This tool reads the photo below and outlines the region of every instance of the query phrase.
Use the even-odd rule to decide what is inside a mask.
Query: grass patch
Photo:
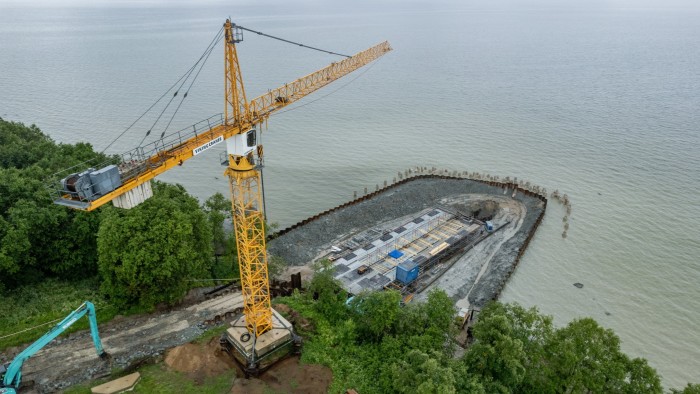
[[[206,331],[193,341],[195,343],[205,343],[209,342],[212,338],[221,336],[230,326],[228,323],[226,323],[216,327],[210,329]]]
[[[179,392],[188,393],[214,394],[230,392],[234,380],[236,375],[233,369],[218,376],[207,379],[200,385],[183,373],[171,370],[163,363],[158,363],[138,368],[141,375],[141,380],[135,387],[133,393],[175,393]],[[89,394],[92,387],[100,383],[92,382],[91,383],[72,387],[65,391],[66,394]]]
[[[63,281],[55,279],[48,279],[39,284],[21,287],[12,291],[12,293],[0,296],[0,337],[7,335],[57,319],[62,319],[78,307],[85,301],[90,301],[95,305],[98,323],[103,323],[110,320],[118,314],[118,310],[109,304],[99,291],[99,286],[97,278],[91,278],[75,281]],[[0,350],[32,342],[38,339],[58,322],[26,331],[19,334],[0,339]],[[71,332],[89,328],[88,319],[80,319],[66,331]]]

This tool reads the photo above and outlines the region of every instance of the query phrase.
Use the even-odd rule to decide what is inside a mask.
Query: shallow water
[[[375,64],[330,85],[284,113],[272,117],[263,138],[266,154],[265,188],[269,218],[283,227],[351,199],[353,191],[372,190],[404,169],[419,165],[513,176],[568,193],[574,205],[567,239],[561,238],[563,207],[553,203],[502,298],[538,307],[561,325],[576,317],[591,316],[620,335],[624,351],[649,359],[670,388],[700,381],[700,264],[699,143],[700,73],[699,6],[660,2],[595,2],[573,5],[525,1],[475,4],[363,2],[333,8],[312,2],[285,7],[267,4],[237,8],[212,3],[199,7],[97,7],[52,8],[0,7],[0,117],[36,124],[59,142],[88,141],[101,150],[172,84],[199,56],[228,14],[244,26],[336,51],[354,53],[387,38],[395,49]],[[238,49],[250,98],[339,59],[247,34]],[[222,111],[222,47],[217,48],[173,123],[177,129]],[[229,193],[219,162],[220,145],[162,176],[163,180],[182,183],[193,194],[203,199],[215,192]],[[137,145],[151,123],[143,122],[108,150],[114,154]]]

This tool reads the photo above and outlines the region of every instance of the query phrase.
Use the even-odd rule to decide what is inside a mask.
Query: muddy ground
[[[332,373],[330,369],[321,365],[307,364],[301,364],[298,357],[290,357],[279,362],[273,367],[256,378],[246,379],[243,373],[227,354],[221,350],[218,336],[205,343],[189,343],[173,348],[166,352],[163,363],[169,368],[183,373],[198,384],[202,383],[208,378],[218,376],[233,369],[237,373],[231,384],[231,393],[250,394],[284,393],[307,394],[326,393],[332,381]]]
[[[513,197],[513,190],[466,179],[446,179],[436,177],[412,179],[404,183],[380,192],[371,198],[333,210],[293,229],[281,231],[281,235],[268,243],[269,254],[282,257],[289,265],[307,267],[315,260],[325,256],[333,245],[337,245],[356,234],[372,228],[390,229],[412,218],[426,208],[441,206],[471,216],[483,219],[492,217],[496,225],[509,222],[507,226],[486,239],[464,255],[430,287],[442,287],[460,307],[476,306],[481,307],[489,300],[497,298],[516,263],[518,253],[545,208],[544,202],[538,198],[518,192]],[[428,291],[424,291],[415,298],[422,299]]]

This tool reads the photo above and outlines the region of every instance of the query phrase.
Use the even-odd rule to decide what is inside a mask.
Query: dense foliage
[[[463,359],[470,371],[478,376],[489,392],[527,392],[550,393],[570,392],[619,393],[662,393],[659,375],[642,358],[631,359],[620,351],[620,340],[612,330],[602,328],[591,318],[574,320],[564,327],[558,329],[552,328],[551,317],[540,315],[535,308],[527,310],[519,306],[493,303],[482,312],[474,329],[475,343]]]
[[[106,206],[95,212],[76,211],[53,204],[45,184],[52,174],[90,160],[102,162],[116,159],[96,152],[89,144],[57,144],[36,127],[0,120],[0,294],[24,285],[33,286],[49,278],[74,281],[98,276],[98,259],[103,291],[120,307],[134,306],[149,307],[160,301],[174,302],[193,282],[183,282],[187,278],[202,277],[235,278],[235,243],[232,236],[224,231],[224,221],[230,214],[230,203],[220,194],[213,196],[202,207],[179,186],[157,184],[154,188],[155,196],[140,206],[128,211]],[[101,238],[98,252],[98,231]]]
[[[211,228],[196,199],[188,195],[181,186],[154,182],[154,196],[142,204],[129,210],[108,207],[102,211],[103,218],[98,235],[99,270],[103,280],[102,288],[114,303],[121,307],[136,305],[148,306],[161,302],[173,303],[183,296],[190,286],[188,279],[204,278],[211,268]]]
[[[662,393],[659,376],[643,359],[631,359],[621,352],[618,337],[610,330],[602,328],[592,319],[576,320],[561,328],[553,328],[551,317],[540,315],[535,308],[527,310],[517,305],[493,303],[483,310],[473,330],[474,342],[463,356],[457,356],[455,313],[453,303],[441,289],[430,292],[426,302],[401,306],[399,294],[391,291],[362,294],[346,303],[345,294],[331,276],[330,270],[321,268],[310,284],[314,294],[297,294],[281,301],[294,308],[313,323],[314,330],[307,333],[303,361],[328,365],[334,372],[333,393],[352,388],[364,393],[398,392],[403,393],[628,393]]]
[[[235,237],[232,231],[226,231],[226,221],[231,219],[231,201],[220,193],[216,193],[204,202],[203,208],[212,231],[212,240],[214,256],[215,260],[211,267],[211,277],[216,279],[231,278],[239,278],[239,273],[237,262],[237,249]]]
[[[90,276],[96,273],[97,250],[95,234],[99,226],[99,217],[87,213],[70,210],[53,204],[44,182],[52,173],[92,159],[107,160],[106,156],[95,152],[89,144],[57,144],[33,125],[28,127],[20,123],[0,120],[0,288],[12,288],[23,284],[36,282],[47,276],[57,276],[70,278]]]

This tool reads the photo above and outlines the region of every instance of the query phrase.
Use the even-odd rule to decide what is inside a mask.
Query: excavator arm
[[[83,316],[87,315],[89,320],[92,339],[98,356],[105,359],[108,355],[104,350],[99,336],[95,311],[94,306],[91,302],[85,301],[81,306],[71,313],[34,343],[17,355],[7,367],[0,365],[0,370],[3,376],[2,386],[0,388],[0,393],[14,394],[16,389],[20,386],[22,375],[22,369],[24,362],[35,354]]]

